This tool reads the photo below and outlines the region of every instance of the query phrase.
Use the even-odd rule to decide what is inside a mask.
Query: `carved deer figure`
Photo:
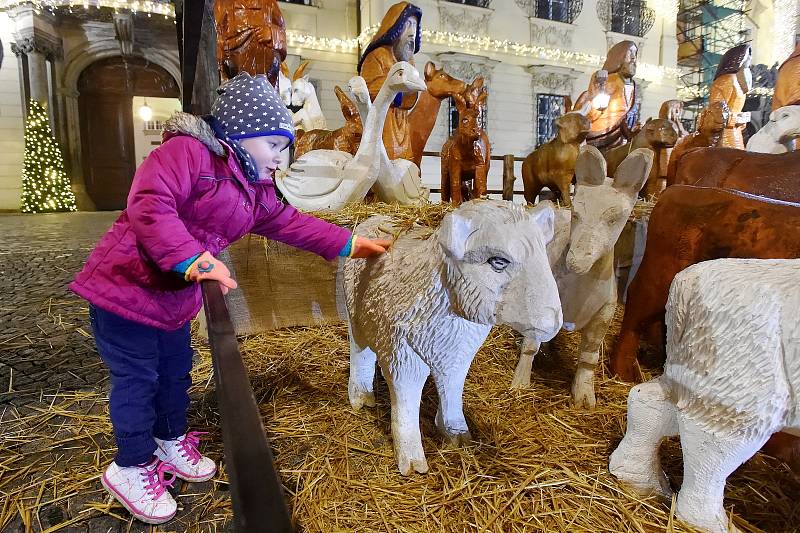
[[[484,79],[479,77],[468,86],[464,92],[453,96],[459,115],[459,122],[457,130],[444,145],[441,152],[441,198],[443,202],[449,201],[456,205],[486,195],[487,179],[490,163],[490,145],[488,136],[479,124],[479,113],[487,98],[488,94],[483,84]]]
[[[345,122],[344,126],[335,130],[316,129],[306,132],[299,131],[297,137],[295,145],[295,160],[310,150],[322,149],[336,150],[349,153],[354,155],[358,149],[359,144],[361,140],[363,129],[362,121],[358,107],[348,97],[340,87],[336,86],[334,90],[341,107]],[[366,91],[366,85],[360,77],[358,78]]]

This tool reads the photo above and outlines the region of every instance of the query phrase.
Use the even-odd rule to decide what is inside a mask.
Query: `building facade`
[[[108,5],[136,7],[137,11],[96,6],[99,0],[51,8],[6,0],[0,21],[4,58],[0,67],[0,143],[4,151],[0,167],[0,210],[18,209],[21,186],[24,106],[30,97],[47,102],[56,137],[63,150],[69,174],[81,209],[121,209],[136,165],[158,143],[157,126],[176,106],[180,92],[179,61],[172,6],[166,3],[117,1]],[[602,66],[607,48],[625,38],[639,44],[637,79],[640,120],[656,115],[662,102],[676,97],[680,83],[677,62],[676,17],[678,3],[670,0],[416,0],[423,13],[422,48],[415,61],[420,70],[428,60],[466,82],[483,75],[489,90],[485,121],[494,154],[523,156],[553,135],[553,119],[586,88],[591,74]],[[287,24],[288,66],[292,71],[304,60],[312,61],[307,71],[315,86],[330,128],[344,123],[333,89],[355,75],[359,51],[373,35],[392,0],[297,0],[279,2]],[[770,51],[757,51],[759,61],[766,63],[784,49],[768,26],[771,13],[785,13],[785,0],[766,0],[772,9],[760,12],[759,26],[750,28],[749,37]],[[449,134],[451,108],[444,104],[426,149],[437,153]],[[428,186],[439,187],[439,160],[428,156],[423,160],[423,179]],[[502,163],[495,161],[490,172],[489,189],[501,189]],[[788,31],[794,36],[796,24]],[[148,115],[139,112],[147,106]]]

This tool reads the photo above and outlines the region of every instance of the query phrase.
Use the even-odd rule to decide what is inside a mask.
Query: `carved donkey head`
[[[451,76],[442,69],[437,69],[433,62],[429,62],[425,64],[424,72],[425,80],[430,94],[439,100],[458,94],[463,93],[467,87],[466,83]]]
[[[469,85],[462,93],[452,95],[459,114],[459,122],[457,132],[461,137],[468,141],[472,141],[476,140],[480,137],[482,130],[479,121],[479,115],[481,111],[481,107],[485,104],[488,94],[483,84],[483,78],[479,77]]]
[[[530,209],[506,201],[476,200],[465,203],[445,217],[436,234],[438,241],[444,252],[444,281],[453,310],[458,315],[470,321],[486,325],[507,324],[526,336],[545,342],[553,338],[562,325],[562,311],[557,287],[548,261],[546,246],[554,235],[554,212],[549,204]]]
[[[612,251],[636,202],[639,192],[646,181],[652,166],[654,155],[652,151],[644,148],[633,150],[618,167],[613,180],[606,178],[606,163],[601,153],[595,147],[588,145],[581,148],[581,152],[577,159],[575,172],[577,183],[572,204],[572,214],[570,238],[570,245],[566,259],[567,268],[574,273],[583,274],[589,271],[596,262]]]

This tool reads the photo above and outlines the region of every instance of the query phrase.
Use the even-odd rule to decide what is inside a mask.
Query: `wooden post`
[[[181,62],[182,110],[194,114],[209,114],[219,83],[219,77],[216,59],[216,35],[213,12],[214,0],[179,0],[176,4],[176,12],[179,52]]]
[[[515,179],[514,172],[514,167],[515,157],[511,154],[507,154],[503,156],[503,191],[502,196],[503,200],[513,201],[514,193],[514,183]]]

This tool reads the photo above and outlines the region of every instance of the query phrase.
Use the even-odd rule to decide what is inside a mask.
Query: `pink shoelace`
[[[153,494],[154,498],[157,499],[165,492],[168,487],[172,487],[176,478],[174,474],[175,469],[171,464],[159,461],[158,465],[154,468],[146,468],[146,472],[141,475],[147,479],[146,489]],[[165,477],[168,473],[172,476],[168,479]]]
[[[181,450],[181,455],[188,459],[194,466],[201,460],[202,456],[198,449],[198,447],[200,440],[200,436],[207,434],[207,432],[199,432],[193,431],[187,433],[182,440],[177,443]]]

